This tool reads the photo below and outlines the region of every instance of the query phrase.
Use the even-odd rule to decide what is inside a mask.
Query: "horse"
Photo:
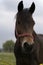
[[[14,48],[14,52],[16,59],[16,65],[40,65],[38,64],[43,63],[43,45],[37,35],[33,28],[34,28],[35,23],[33,19],[32,14],[34,13],[35,9],[35,3],[33,2],[29,8],[24,8],[23,1],[20,1],[18,5],[18,11],[16,15],[16,21],[15,32],[15,36],[17,40],[16,41]]]

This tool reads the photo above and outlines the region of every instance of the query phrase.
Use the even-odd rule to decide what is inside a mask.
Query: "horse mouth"
[[[29,54],[33,52],[33,50],[34,44],[30,45],[29,46],[26,42],[23,47],[23,53],[28,53]]]

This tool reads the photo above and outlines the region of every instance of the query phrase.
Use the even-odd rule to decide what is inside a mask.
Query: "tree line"
[[[10,40],[9,40],[4,43],[3,44],[3,51],[6,52],[13,52],[14,50],[14,45],[15,45],[14,41]]]

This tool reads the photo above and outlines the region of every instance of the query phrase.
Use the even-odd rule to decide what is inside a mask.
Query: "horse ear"
[[[19,1],[21,2],[18,4],[18,11],[19,13],[22,9],[23,11],[23,1]]]
[[[35,9],[35,6],[34,1],[29,9],[29,11],[32,15]]]

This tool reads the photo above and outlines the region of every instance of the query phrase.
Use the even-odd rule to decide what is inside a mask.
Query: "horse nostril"
[[[26,42],[25,41],[24,46],[27,46],[28,43]]]
[[[24,48],[28,50],[31,50],[32,49],[32,45],[29,45],[26,41],[24,44]]]
[[[26,41],[24,44],[24,47],[29,47],[29,45]]]

